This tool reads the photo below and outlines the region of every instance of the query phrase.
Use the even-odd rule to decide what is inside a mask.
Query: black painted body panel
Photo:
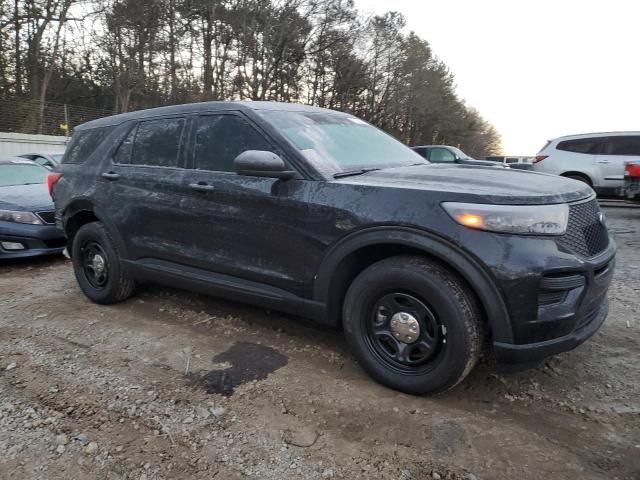
[[[561,177],[489,167],[434,164],[387,169],[339,179],[327,178],[315,171],[285,139],[254,111],[261,108],[306,109],[310,107],[254,102],[213,102],[130,113],[91,122],[77,129],[112,126],[108,139],[82,164],[57,166],[63,176],[54,189],[58,220],[63,227],[76,213],[89,210],[107,226],[131,272],[140,277],[208,292],[305,315],[333,325],[340,322],[325,308],[331,301],[331,286],[341,262],[357,249],[376,244],[404,245],[437,258],[458,272],[475,291],[484,307],[495,343],[502,345],[526,345],[527,324],[535,321],[538,314],[538,291],[541,278],[550,272],[580,272],[591,279],[594,270],[611,261],[615,253],[614,241],[597,259],[583,259],[559,244],[557,238],[498,234],[464,228],[452,220],[440,205],[447,201],[504,204],[546,204],[584,201],[594,194],[588,186]],[[196,115],[218,109],[244,116],[276,146],[288,167],[298,172],[297,178],[285,180],[179,168],[115,165],[112,154],[136,119],[167,115]],[[201,181],[213,187],[210,191],[195,191],[188,186]],[[188,144],[181,157],[181,167],[190,167]],[[118,180],[108,180],[100,176],[104,171],[119,174]]]

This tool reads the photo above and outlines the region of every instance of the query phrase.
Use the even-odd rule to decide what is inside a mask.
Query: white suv
[[[640,132],[607,132],[566,136],[548,141],[534,159],[534,171],[556,174],[586,182],[600,194],[617,194],[618,190],[623,186],[625,163],[632,160],[640,160]]]

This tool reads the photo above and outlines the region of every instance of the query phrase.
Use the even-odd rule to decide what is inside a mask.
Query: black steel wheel
[[[440,264],[418,256],[397,256],[380,261],[368,267],[358,275],[349,287],[343,306],[343,326],[350,349],[361,366],[376,380],[386,386],[408,393],[421,395],[440,393],[453,387],[469,373],[478,360],[483,339],[483,323],[475,295],[455,273]]]
[[[72,241],[71,253],[75,276],[82,291],[93,302],[101,304],[110,304],[122,301],[132,295],[136,285],[135,281],[123,269],[117,247],[111,236],[102,223],[98,222],[92,222],[82,226],[75,235]]]
[[[407,373],[418,373],[423,371],[436,359],[439,352],[444,345],[446,333],[430,308],[422,301],[412,294],[401,292],[391,292],[383,295],[379,300],[375,302],[371,311],[367,328],[367,340],[374,353],[378,355],[382,361],[387,362],[391,368]]]
[[[82,259],[83,270],[88,282],[96,289],[103,289],[108,280],[109,268],[106,254],[100,244],[94,241],[88,241],[84,246],[80,246],[80,248]]]

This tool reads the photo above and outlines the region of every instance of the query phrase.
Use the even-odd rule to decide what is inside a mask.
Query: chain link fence
[[[42,106],[39,100],[19,97],[0,98],[0,132],[6,132],[30,134],[56,135],[60,136],[64,135],[71,136],[74,127],[88,121],[112,115],[113,111],[81,106],[47,102]]]

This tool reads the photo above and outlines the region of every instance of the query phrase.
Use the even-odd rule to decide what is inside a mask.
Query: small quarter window
[[[112,127],[103,127],[89,130],[84,130],[74,133],[72,140],[64,155],[62,163],[67,164],[81,164],[89,158],[102,142],[110,131]]]

